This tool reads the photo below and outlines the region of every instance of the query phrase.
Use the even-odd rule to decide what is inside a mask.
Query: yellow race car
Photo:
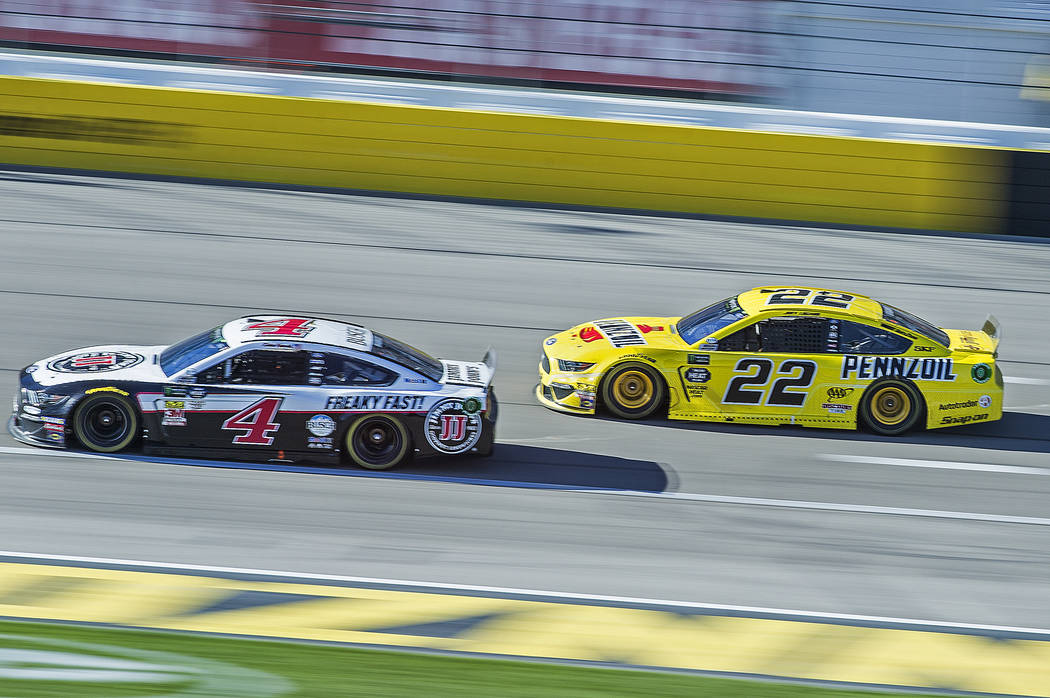
[[[553,335],[543,342],[536,397],[546,407],[569,413],[592,414],[601,407],[619,418],[640,419],[663,413],[671,419],[838,428],[866,427],[877,434],[897,435],[919,426],[935,428],[998,420],[1002,417],[1003,379],[995,360],[1000,336],[999,323],[990,315],[981,330],[945,330],[902,310],[861,295],[817,288],[757,287],[683,317],[631,317],[596,320]]]

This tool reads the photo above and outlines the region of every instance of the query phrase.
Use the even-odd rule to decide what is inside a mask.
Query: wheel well
[[[917,405],[920,411],[918,420],[916,424],[925,428],[925,424],[928,411],[928,406],[926,396],[914,381],[906,378],[894,376],[887,376],[875,380],[865,388],[858,403],[857,418],[858,426],[863,425],[863,412],[866,408],[868,395],[874,390],[884,385],[893,383],[906,385],[913,389],[918,398]]]

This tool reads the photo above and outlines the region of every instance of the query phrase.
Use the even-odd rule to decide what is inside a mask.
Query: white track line
[[[907,508],[840,503],[806,501],[691,493],[564,487],[549,488],[550,492],[566,492],[578,494],[628,497],[703,502],[723,504],[840,512],[961,520],[983,522],[1050,526],[1050,518]],[[124,462],[131,462],[118,457],[44,449],[0,447],[0,453],[16,455],[52,456],[99,459]],[[507,481],[492,481],[481,484],[537,490],[536,483],[523,483]],[[457,484],[450,478],[442,481],[449,484]],[[427,480],[426,475],[412,479]],[[149,459],[135,459],[149,463]],[[360,473],[360,477],[367,477],[367,473]],[[478,486],[477,482],[464,482]],[[163,464],[164,460],[156,461]]]
[[[1050,637],[1050,629],[1033,627],[974,624],[855,614],[834,613],[752,606],[716,604],[686,601],[551,591],[518,588],[336,575],[260,569],[171,563],[139,560],[33,553],[0,550],[0,557],[59,562],[70,562],[167,570],[249,575],[347,583],[399,586],[445,591],[465,591],[529,597],[580,600],[620,604],[660,606],[781,615],[806,619],[823,619],[923,626],[968,630],[1023,633]]]
[[[926,468],[961,470],[1036,475],[1050,475],[1050,468],[1046,468],[977,463],[908,459],[881,457],[826,454],[819,454],[818,457],[823,460],[851,463]]]
[[[1046,379],[1030,378],[1022,377],[1004,376],[1003,380],[1007,383],[1031,385],[1050,385],[1050,380]]]

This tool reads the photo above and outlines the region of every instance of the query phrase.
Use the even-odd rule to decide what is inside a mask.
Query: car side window
[[[323,379],[323,385],[354,386],[389,386],[397,380],[398,374],[388,369],[360,359],[336,354],[326,354],[324,358],[325,364]]]
[[[829,344],[837,347],[837,352],[849,354],[900,354],[906,352],[911,346],[912,342],[908,339],[888,330],[855,322],[843,320],[837,320],[833,322]]]
[[[718,341],[718,350],[723,351],[750,352],[756,352],[760,350],[759,333],[758,327],[760,323],[756,322],[738,330],[723,338]]]
[[[308,361],[306,352],[295,352],[256,350],[242,353],[228,360],[229,365],[223,383],[251,385],[305,385],[307,381]]]

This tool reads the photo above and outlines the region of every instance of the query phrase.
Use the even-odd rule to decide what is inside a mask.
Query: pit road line
[[[1045,468],[978,463],[909,459],[881,457],[827,454],[818,454],[819,458],[823,460],[862,464],[944,469],[1035,475],[1050,475],[1050,468]]]

